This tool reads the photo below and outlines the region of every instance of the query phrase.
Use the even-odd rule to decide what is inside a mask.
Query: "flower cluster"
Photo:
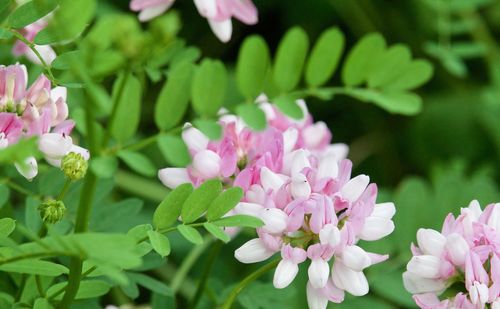
[[[314,123],[303,101],[297,101],[304,113],[303,119],[296,121],[285,116],[262,96],[259,105],[266,115],[269,126],[264,132],[255,132],[249,129],[240,117],[222,113],[220,120],[225,133],[220,141],[211,141],[198,130],[188,125],[183,132],[183,137],[192,156],[192,164],[186,168],[167,168],[159,171],[159,177],[166,186],[172,188],[188,181],[197,185],[210,178],[219,178],[229,186],[239,186],[246,192],[243,200],[233,209],[233,214],[246,214],[261,218],[265,225],[257,230],[258,237],[247,242],[235,252],[235,258],[244,263],[253,263],[263,261],[280,252],[282,259],[275,272],[273,284],[277,288],[284,288],[293,281],[299,270],[298,264],[310,260],[307,294],[310,308],[326,308],[328,301],[343,302],[345,290],[353,295],[360,296],[368,293],[368,283],[363,273],[365,268],[385,260],[389,257],[367,252],[355,244],[360,240],[373,241],[385,237],[393,231],[394,225],[391,219],[395,212],[394,203],[376,204],[377,186],[370,183],[369,176],[361,175],[351,178],[352,163],[346,159],[347,146],[343,144],[330,144],[331,134],[323,122]]]
[[[460,216],[455,219],[453,215],[449,214],[444,223],[441,233],[431,229],[418,229],[417,238],[418,247],[412,246],[413,256],[407,266],[407,270],[403,275],[404,284],[406,289],[414,295],[415,302],[422,308],[472,308],[483,308],[487,307],[496,309],[500,308],[500,203],[488,205],[483,212],[477,201],[472,201],[467,208],[462,208]],[[437,297],[446,291],[448,295],[453,292],[453,297],[441,300]],[[459,290],[453,290],[458,286]]]
[[[66,103],[66,88],[62,87],[51,88],[51,82],[42,74],[27,90],[27,82],[28,78],[25,66],[17,64],[8,66],[0,66],[0,150],[18,142],[20,138],[35,136],[39,136],[39,148],[49,163],[60,168],[63,157],[71,152],[79,153],[88,161],[89,155],[87,150],[73,144],[70,134],[74,126],[74,122],[68,119],[68,107]],[[15,164],[19,172],[28,179],[34,178],[38,170],[36,160],[32,156],[25,161]]]
[[[246,24],[256,24],[258,19],[257,11],[251,0],[193,0],[196,6],[200,15],[206,19],[215,35],[223,42],[228,42],[232,34],[232,23],[231,18],[235,18]],[[131,0],[130,5],[130,9],[134,11],[139,11],[139,20],[146,21],[158,16],[168,10],[175,0]]]

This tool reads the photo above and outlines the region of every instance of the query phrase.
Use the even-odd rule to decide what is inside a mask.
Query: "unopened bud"
[[[52,200],[47,200],[42,203],[38,208],[41,217],[44,222],[50,224],[54,224],[60,221],[64,216],[66,211],[66,207],[62,201],[56,200],[50,199]]]
[[[71,152],[64,156],[61,162],[61,170],[64,172],[65,176],[71,180],[78,180],[84,177],[88,168],[88,164],[84,157],[80,153]]]

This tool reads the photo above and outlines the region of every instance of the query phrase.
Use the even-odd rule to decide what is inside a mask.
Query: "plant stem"
[[[118,87],[116,96],[114,98],[112,106],[112,110],[110,116],[106,130],[104,134],[102,145],[104,149],[107,145],[111,136],[111,129],[114,123],[119,104],[122,98],[126,83],[127,83],[129,75],[129,71],[127,70],[123,73],[123,77],[121,77],[120,83]]]
[[[57,200],[63,200],[64,197],[67,192],[68,191],[71,184],[71,180],[67,179],[66,180],[57,198]]]
[[[214,239],[211,237],[207,237],[202,245],[196,246],[192,249],[183,261],[181,265],[173,279],[172,278],[171,287],[175,295],[182,283],[185,277],[188,275],[189,271],[196,262],[203,252],[213,243]]]
[[[35,278],[37,289],[39,293],[40,297],[45,298],[46,295],[41,281],[41,277],[38,275],[36,275]]]
[[[233,303],[237,297],[242,291],[246,286],[264,274],[277,266],[280,260],[281,259],[277,259],[265,265],[258,269],[254,272],[249,275],[244,279],[232,290],[230,294],[220,308],[221,309],[230,309]]]
[[[195,309],[204,292],[206,284],[207,284],[208,278],[212,270],[223,243],[219,239],[215,244],[212,249],[206,263],[205,268],[197,288],[195,295],[190,304],[190,308]]]

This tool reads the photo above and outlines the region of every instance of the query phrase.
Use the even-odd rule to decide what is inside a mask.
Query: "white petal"
[[[263,261],[267,259],[275,253],[266,247],[261,239],[256,238],[251,240],[250,240],[244,244],[239,248],[235,252],[235,258],[239,261],[243,263],[254,263]]]
[[[412,294],[416,294],[437,292],[441,291],[446,288],[445,282],[441,280],[430,279],[421,277],[416,274],[408,272],[403,272],[403,281],[405,289]]]
[[[369,290],[369,286],[366,278],[362,272],[355,271],[347,267],[341,262],[337,260],[334,264],[332,271],[332,279],[335,285],[340,288],[345,290],[351,294],[355,296],[362,296],[367,294]]]
[[[207,148],[209,142],[209,138],[206,136],[199,130],[187,124],[185,127],[186,127],[182,133],[182,138],[186,144],[188,148],[188,149],[192,150],[196,152],[203,150]]]
[[[319,236],[321,244],[327,244],[333,247],[338,246],[336,245],[340,243],[341,236],[338,227],[332,224],[328,224],[324,226],[320,232]]]
[[[487,286],[485,284],[475,281],[471,287],[469,288],[469,292],[470,298],[473,304],[477,305],[479,307],[483,308],[485,303],[488,301],[489,295],[489,290]]]
[[[262,229],[271,234],[279,234],[286,230],[288,219],[287,214],[283,211],[279,209],[275,208],[267,208],[261,211],[260,217],[265,224]]]
[[[369,217],[366,218],[362,229],[358,236],[361,239],[369,241],[372,241],[380,239],[390,234],[394,231],[394,225],[393,221],[384,218],[376,217]]]
[[[441,259],[437,257],[430,255],[421,255],[419,256],[413,256],[407,265],[407,270],[410,272],[420,276],[424,278],[435,279],[440,277],[440,271]]]
[[[29,157],[22,163],[15,163],[15,166],[18,172],[24,177],[28,180],[32,180],[38,173],[38,167],[36,159],[33,157]]]
[[[319,164],[316,179],[320,179],[328,177],[334,179],[338,176],[339,167],[338,165],[338,161],[331,157],[332,156],[327,156],[323,158],[322,158]]]
[[[183,168],[165,168],[158,171],[158,176],[161,182],[167,187],[173,189],[182,184],[187,183],[191,183],[191,180],[187,171],[187,169]]]
[[[433,255],[437,257],[440,257],[444,251],[445,246],[446,242],[446,237],[437,231],[430,229],[424,229],[422,228],[417,231],[417,240],[419,248],[426,254]]]
[[[456,233],[451,233],[453,234],[448,235],[446,239],[446,248],[452,262],[456,265],[463,266],[465,263],[465,259],[466,255],[470,250],[469,246],[466,240],[460,235]]]
[[[237,204],[237,205],[234,209],[237,214],[250,215],[250,216],[259,217],[264,209],[266,208],[262,205],[255,203],[241,202]]]
[[[312,287],[317,288],[321,288],[325,287],[329,278],[330,267],[327,262],[320,258],[311,261],[311,263],[308,269],[309,282],[311,283]]]
[[[260,175],[260,179],[263,187],[266,192],[270,190],[277,192],[279,189],[284,183],[284,182],[283,178],[279,175],[273,172],[269,169],[267,167],[263,167],[261,170]]]
[[[328,129],[325,123],[320,121],[304,128],[302,134],[306,148],[312,149],[318,147],[324,139],[325,137],[328,133]]]
[[[284,149],[284,153],[288,153],[292,151],[294,148],[297,142],[298,136],[298,132],[296,128],[290,127],[283,134]]]
[[[311,188],[307,179],[303,174],[297,174],[293,177],[290,188],[292,196],[296,199],[300,197],[309,198],[309,197],[311,193]]]
[[[301,173],[304,168],[309,167],[311,166],[308,158],[309,154],[309,152],[303,149],[301,149],[296,151],[292,159],[291,172],[292,178],[296,175]]]
[[[328,300],[323,294],[320,289],[316,289],[312,286],[310,282],[309,283],[308,281],[306,290],[307,292],[307,300],[309,309],[326,309],[328,304]]]
[[[73,144],[71,137],[63,134],[53,133],[46,133],[41,136],[38,142],[39,149],[44,155],[53,159],[60,159],[69,152]]]
[[[349,151],[349,147],[345,144],[339,143],[335,144],[328,145],[324,152],[324,155],[333,157],[337,162],[342,160],[346,158]]]
[[[344,265],[350,268],[355,271],[361,271],[365,268],[371,265],[371,260],[368,254],[361,248],[357,246],[353,245],[354,246],[346,246],[341,254],[341,258]]]
[[[287,287],[294,279],[298,273],[299,269],[298,265],[289,260],[281,260],[276,269],[274,274],[273,283],[274,287],[280,289]]]
[[[488,220],[487,225],[494,229],[498,232],[500,231],[500,203],[496,203],[493,207],[493,209]]]
[[[213,178],[219,175],[220,171],[221,163],[221,159],[218,154],[210,150],[202,150],[195,154],[192,164],[193,170],[193,175],[201,177],[205,179]]]
[[[231,39],[232,31],[232,23],[230,18],[222,21],[216,21],[212,19],[208,19],[208,22],[213,32],[220,41],[225,43],[229,41]]]
[[[386,203],[382,203],[376,204],[372,213],[370,216],[375,217],[379,217],[383,218],[390,219],[394,216],[396,211],[394,203],[390,202],[384,202]]]
[[[216,0],[194,0],[195,6],[197,7],[199,14],[203,16],[208,18],[212,18],[216,16],[217,14],[217,4]]]
[[[364,191],[368,185],[370,180],[368,176],[366,175],[358,175],[347,182],[344,186],[341,191],[341,196],[346,199],[352,202],[356,201],[361,195]]]
[[[163,13],[172,5],[173,1],[162,4],[156,6],[145,8],[140,12],[138,17],[140,21],[144,22],[152,19],[162,14]]]

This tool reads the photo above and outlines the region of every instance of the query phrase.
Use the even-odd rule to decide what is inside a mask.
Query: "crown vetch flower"
[[[251,0],[194,0],[194,3],[200,15],[207,19],[210,27],[219,40],[223,42],[228,42],[232,34],[232,19],[233,17],[248,25],[256,24],[258,20],[257,10]],[[139,12],[139,21],[146,21],[154,18],[162,14],[170,8],[175,0],[131,0],[130,5],[130,10]]]
[[[429,229],[420,229],[417,233],[417,246],[412,245],[413,256],[407,266],[407,270],[403,275],[404,286],[413,295],[417,305],[423,308],[483,308],[487,306],[497,309],[500,304],[500,203],[489,205],[482,211],[478,202],[474,199],[467,208],[462,208],[460,216],[456,220],[451,213],[446,218],[441,232]],[[441,300],[439,297],[449,286],[463,283],[465,289],[451,298]]]
[[[0,150],[18,142],[22,137],[39,136],[39,148],[49,163],[57,167],[61,167],[61,159],[70,152],[80,153],[86,161],[90,157],[87,150],[73,144],[70,134],[74,126],[74,122],[68,119],[68,107],[66,103],[67,90],[63,87],[52,88],[51,83],[43,74],[27,89],[27,71],[25,66],[17,64],[8,66],[0,66]],[[28,179],[35,178],[38,169],[36,160],[31,157],[24,162],[16,162],[16,167],[21,174]]]
[[[47,27],[50,14],[27,26],[20,30],[20,32],[28,41],[33,42],[37,34],[42,30]],[[17,40],[13,47],[12,52],[14,55],[18,57],[22,55],[25,55],[27,59],[36,64],[40,65],[42,64],[40,60],[33,50],[23,42],[19,40]],[[57,56],[53,48],[49,45],[36,45],[35,43],[34,48],[38,52],[45,63],[50,65],[54,61]]]

